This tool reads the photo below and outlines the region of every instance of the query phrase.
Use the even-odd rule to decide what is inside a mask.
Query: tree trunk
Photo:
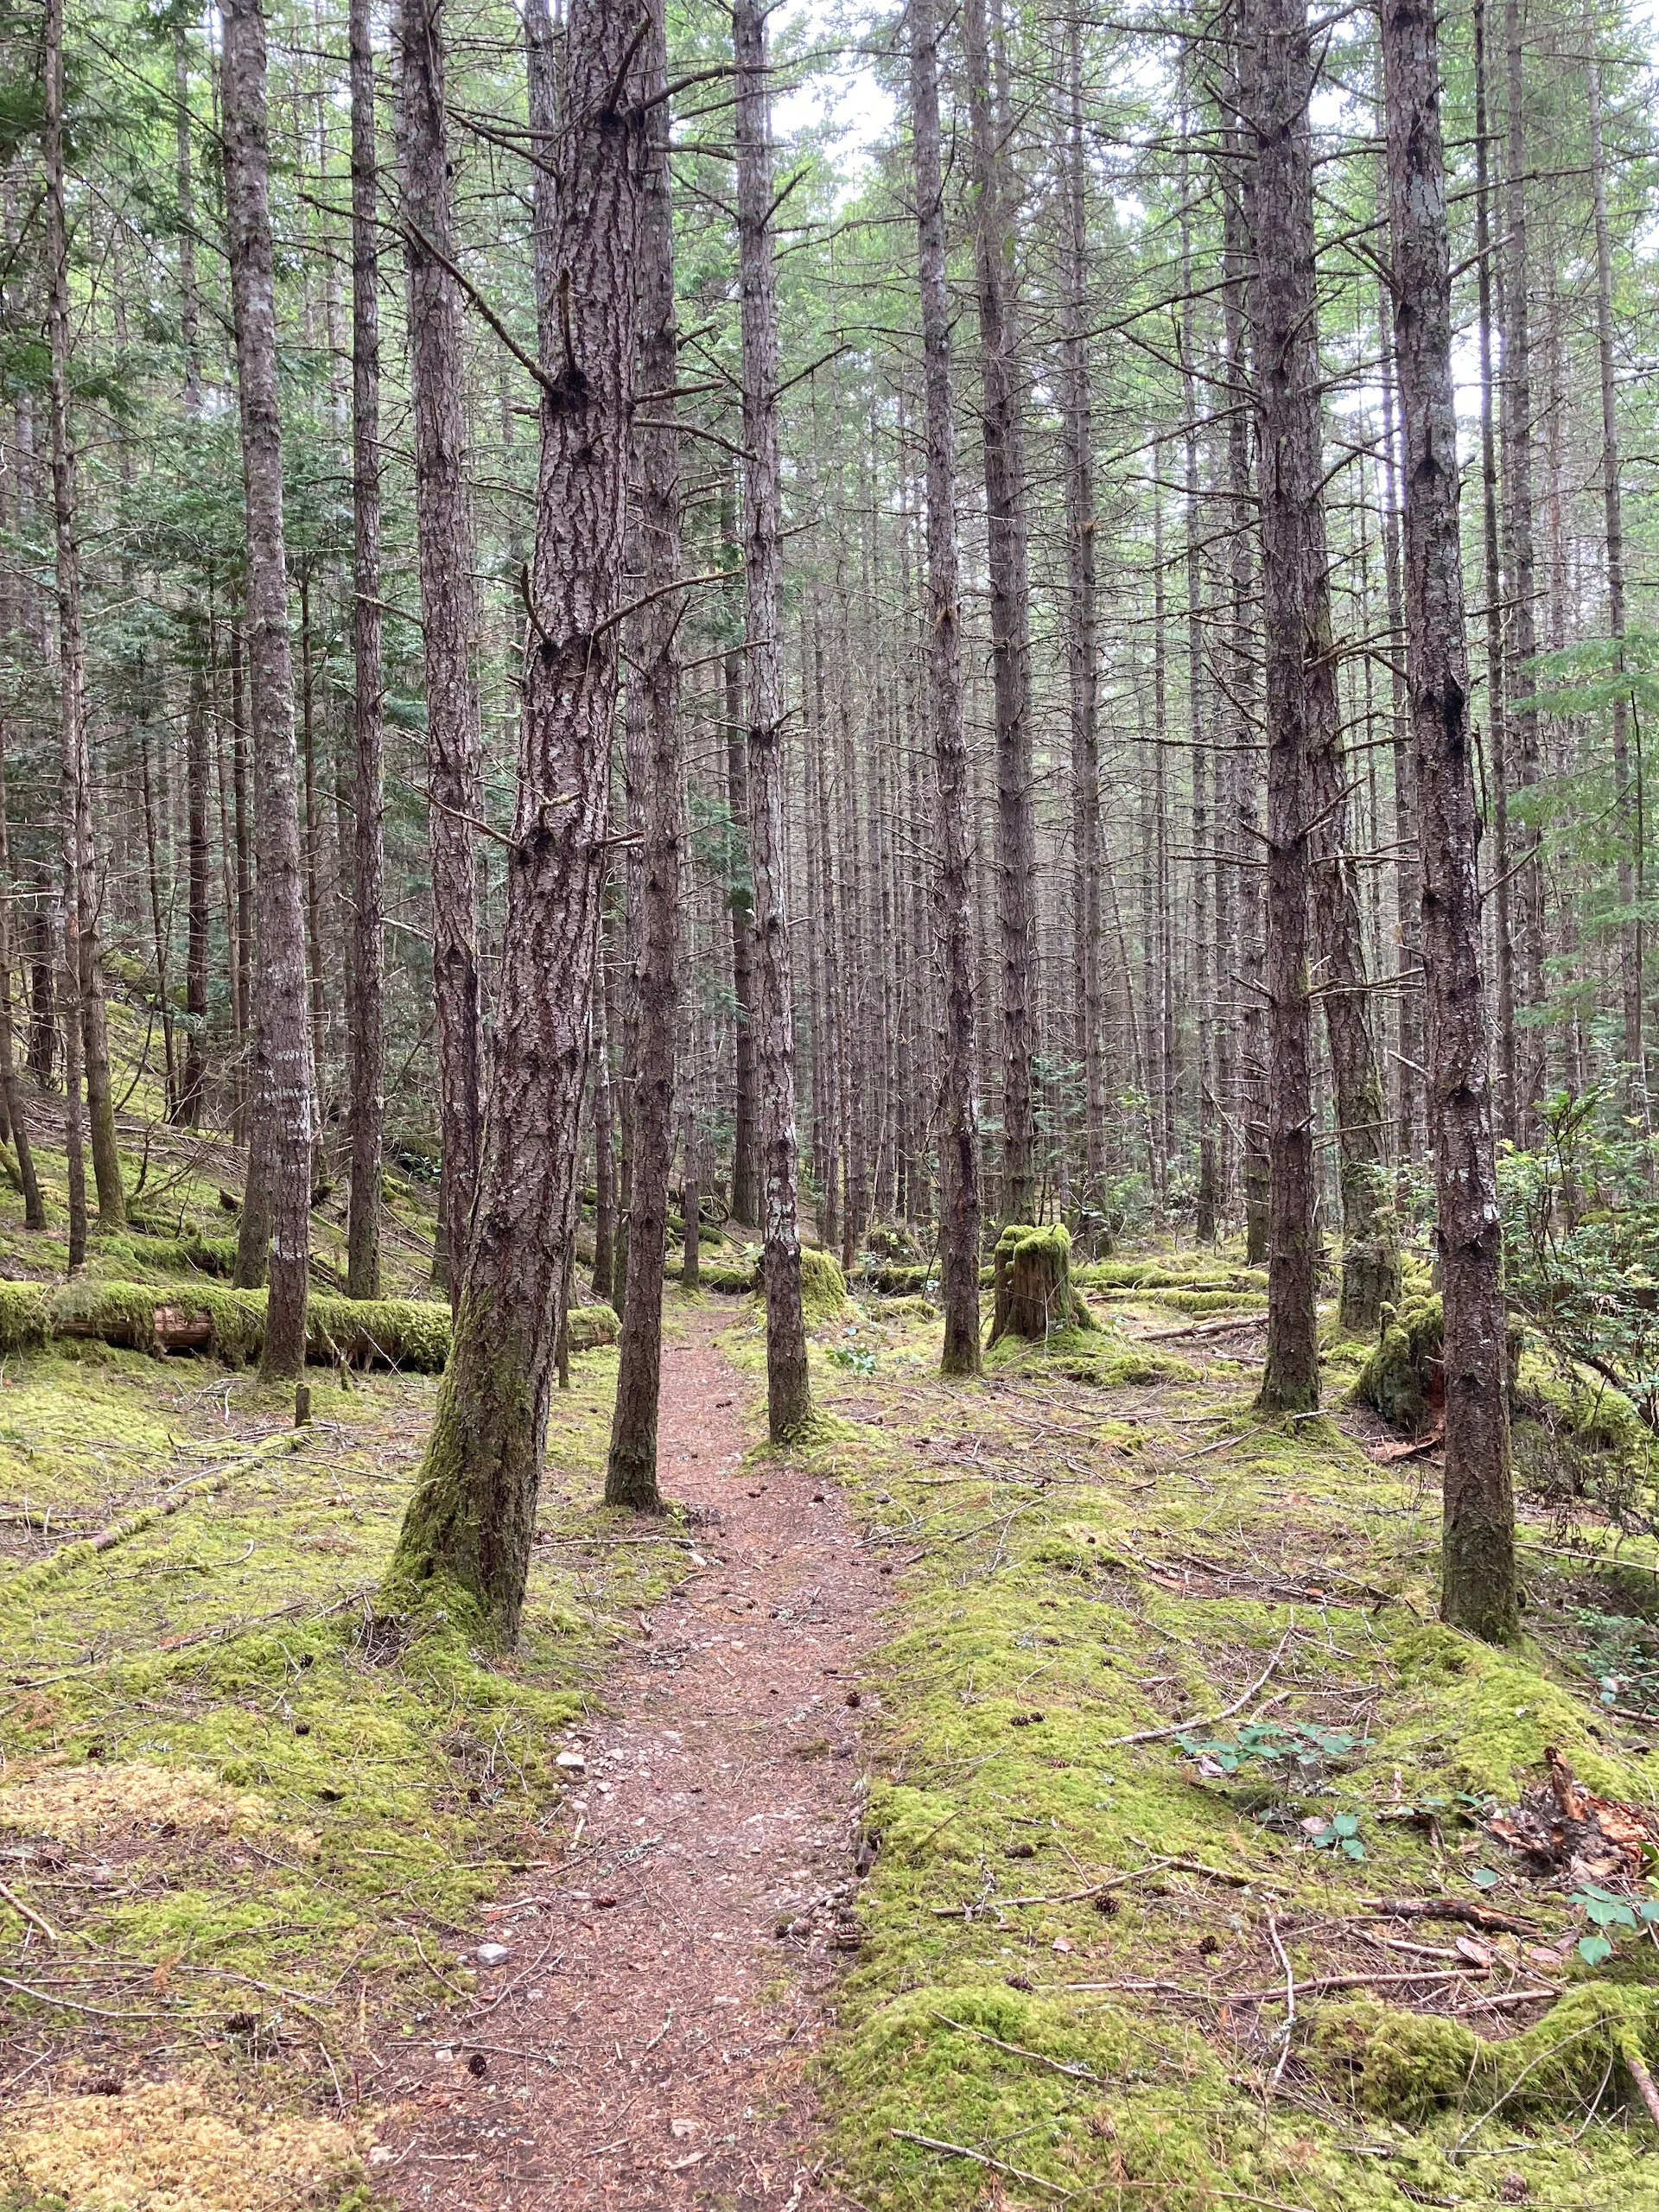
[[[640,610],[632,624],[629,683],[643,691],[644,757],[629,764],[629,781],[643,796],[633,976],[632,1158],[627,1262],[615,1402],[605,1487],[607,1504],[658,1510],[657,1446],[668,1191],[674,1147],[675,1046],[678,1019],[678,918],[681,893],[681,787],[677,634],[679,626],[680,505],[678,437],[672,398],[677,358],[670,175],[666,48],[663,14],[653,14],[639,55],[647,148],[640,197],[635,312],[641,380],[653,397],[649,423],[637,433]],[[696,1225],[687,1217],[689,1249],[696,1249]]]
[[[1624,667],[1623,642],[1626,632],[1623,521],[1614,364],[1611,253],[1603,139],[1600,67],[1592,59],[1588,70],[1590,144],[1597,265],[1598,345],[1602,436],[1602,472],[1609,632],[1618,650],[1618,666]],[[1640,913],[1642,855],[1631,785],[1629,743],[1630,701],[1623,695],[1614,700],[1611,711],[1611,747],[1618,849],[1618,962],[1628,1110],[1647,1129],[1652,1119],[1645,1072],[1643,1027],[1643,930]]]
[[[441,1194],[448,1292],[455,1303],[477,1188],[484,1076],[473,824],[482,814],[475,548],[463,398],[463,339],[460,289],[451,271],[456,255],[445,93],[442,0],[399,0],[397,135],[407,276],[416,495],[426,684],[429,853],[440,1101]]]
[[[421,1587],[505,1644],[516,1641],[522,1612],[543,1452],[552,1371],[575,1233],[579,1134],[608,798],[610,731],[615,696],[634,367],[632,279],[638,222],[640,109],[632,87],[635,19],[602,0],[571,0],[566,41],[567,118],[556,156],[561,182],[556,241],[561,353],[543,389],[536,540],[530,587],[516,816],[506,873],[506,912],[492,1108],[476,1221],[461,1281],[452,1346],[425,1458],[393,1559],[392,1587]]]
[[[1458,512],[1459,474],[1451,353],[1451,299],[1437,34],[1430,0],[1386,0],[1382,16],[1395,335],[1404,448],[1408,674],[1419,794],[1423,879],[1422,935],[1430,1031],[1430,1087],[1444,1299],[1445,1433],[1443,1618],[1491,1642],[1513,1638],[1519,1624],[1505,1389],[1506,1331],[1502,1288],[1502,1252],[1479,952],[1478,830],[1473,770]]]
[[[1074,16],[1066,24],[1065,64],[1068,121],[1065,154],[1062,362],[1065,378],[1064,444],[1068,608],[1067,652],[1076,828],[1076,919],[1084,1088],[1084,1187],[1078,1209],[1079,1235],[1085,1252],[1092,1253],[1109,1228],[1105,1219],[1107,1088],[1101,890],[1102,847],[1098,696],[1098,620],[1092,412],[1087,324],[1087,163],[1084,138],[1081,76],[1082,29]]]
[[[955,447],[938,93],[938,29],[933,0],[910,0],[911,91],[925,397],[926,521],[926,663],[936,775],[938,858],[934,897],[936,936],[944,997],[939,1106],[941,1291],[944,1312],[943,1373],[976,1375],[981,1366],[978,1285],[980,1213],[978,1141],[975,1095],[976,976],[968,821],[969,767],[963,720]]]
[[[742,654],[734,645],[723,658],[726,792],[732,836],[728,899],[733,975],[734,1088],[730,1216],[743,1227],[759,1227],[760,1216],[757,1148],[758,1116],[755,1087],[753,962],[753,888],[750,862],[751,832],[747,729],[743,719]],[[740,554],[734,479],[728,469],[721,480],[720,515],[721,546]]]
[[[1524,93],[1520,0],[1505,0],[1508,139],[1506,186],[1508,251],[1504,278],[1504,340],[1503,351],[1503,513],[1508,554],[1507,696],[1514,703],[1530,698],[1535,682],[1526,665],[1536,652],[1532,462],[1533,439]],[[1520,997],[1525,1008],[1539,1019],[1516,1033],[1516,1128],[1522,1142],[1533,1141],[1546,1085],[1543,947],[1543,887],[1540,837],[1535,825],[1523,830],[1523,850],[1515,874],[1512,904],[1519,936]],[[1538,782],[1540,769],[1538,716],[1535,708],[1511,703],[1515,743],[1510,760],[1512,785],[1524,790]]]
[[[756,1042],[764,1191],[764,1277],[766,1300],[769,1433],[775,1443],[801,1432],[810,1414],[802,1294],[798,1209],[791,991],[785,902],[782,671],[782,537],[777,299],[772,233],[773,200],[769,60],[765,10],[760,0],[735,0],[733,9],[739,241],[743,352],[748,753],[756,977]]]
[[[1484,0],[1474,0],[1473,27],[1476,150],[1476,232],[1481,393],[1481,477],[1487,679],[1485,766],[1492,849],[1487,867],[1493,912],[1499,1058],[1495,1120],[1501,1135],[1513,1141],[1516,1135],[1517,1072],[1509,800],[1509,723],[1504,683],[1503,571],[1500,550],[1498,476],[1493,402],[1493,292]]]
[[[966,0],[962,18],[970,118],[976,283],[978,308],[997,794],[996,869],[1003,1043],[1001,1220],[1024,1224],[1033,1213],[1033,1145],[1032,985],[1036,963],[1033,902],[1035,861],[1032,802],[1027,533],[1017,322],[1009,265],[1013,245],[994,108],[984,0]]]
[[[289,1379],[303,1372],[308,1247],[313,1090],[286,573],[272,245],[270,216],[265,27],[258,0],[226,0],[223,64],[226,198],[236,334],[248,546],[246,589],[258,851],[257,893],[258,1046],[254,1127],[269,1198],[270,1294],[261,1372],[265,1380]],[[240,1244],[262,1244],[264,1204],[245,1204]],[[238,1252],[238,1281],[251,1269],[255,1254]]]
[[[210,902],[208,810],[211,767],[205,671],[197,659],[192,658],[187,713],[188,920],[186,978],[186,1051],[178,1101],[178,1120],[187,1127],[197,1127],[202,1117],[206,1077],[205,1048],[207,1017]]]
[[[0,742],[0,1084],[10,1135],[14,1147],[25,1207],[25,1227],[31,1230],[45,1230],[47,1220],[28,1129],[22,1091],[14,1056],[12,984],[12,878],[8,823],[4,747]]]
[[[76,499],[76,463],[68,412],[68,238],[65,194],[64,128],[65,84],[62,0],[47,0],[44,35],[46,220],[49,371],[50,471],[54,508],[60,726],[60,785],[67,1148],[69,1207],[68,1262],[72,1274],[85,1264],[87,1230],[81,1090],[83,1036],[79,937],[83,905],[80,886],[89,861],[82,836],[90,816],[85,650]]]
[[[380,598],[379,358],[376,99],[371,0],[350,0],[349,29],[352,118],[353,412],[353,595],[352,631],[353,671],[352,712],[353,810],[352,960],[355,982],[349,1078],[352,1153],[347,1230],[347,1294],[367,1300],[380,1294],[379,1231],[384,1142],[385,1031],[384,930],[385,880],[382,632]]]
[[[1319,634],[1313,589],[1323,554],[1320,499],[1322,451],[1309,111],[1313,71],[1305,0],[1249,0],[1242,29],[1250,81],[1243,102],[1249,164],[1249,230],[1254,246],[1246,296],[1253,341],[1253,387],[1260,460],[1268,780],[1267,957],[1270,1198],[1269,1304],[1266,1362],[1259,1402],[1268,1411],[1317,1408],[1319,1389],[1315,1300],[1314,1168],[1308,979],[1310,662],[1328,652],[1329,637]]]
[[[608,1304],[614,1293],[616,1268],[615,1235],[616,1204],[615,1116],[608,1036],[605,910],[606,896],[601,886],[600,929],[591,999],[591,1057],[593,1071],[593,1136],[595,1166],[594,1232],[591,1284],[595,1297]]]

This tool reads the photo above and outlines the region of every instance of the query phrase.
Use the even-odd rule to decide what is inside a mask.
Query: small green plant
[[[1346,1758],[1363,1741],[1351,1731],[1294,1723],[1246,1723],[1231,1740],[1183,1733],[1176,1739],[1205,1777],[1234,1777],[1253,1769],[1308,1786],[1316,1785],[1329,1765]]]
[[[1303,1823],[1304,1831],[1309,1837],[1315,1850],[1338,1853],[1351,1860],[1360,1861],[1365,1858],[1364,1845],[1358,1834],[1359,1823],[1357,1815],[1338,1813],[1328,1821],[1319,1818],[1310,1819]]]
[[[1589,1967],[1601,1965],[1616,1948],[1616,1935],[1608,1931],[1634,1931],[1643,1926],[1659,1926],[1659,1899],[1629,1900],[1590,1883],[1570,1894],[1569,1902],[1584,1911],[1594,1931],[1580,1937],[1576,1946],[1579,1955]]]
[[[874,1376],[877,1371],[878,1363],[875,1349],[854,1343],[830,1347],[828,1356],[832,1363],[862,1376]]]

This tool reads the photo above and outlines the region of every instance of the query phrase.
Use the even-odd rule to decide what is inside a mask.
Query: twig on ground
[[[1037,2187],[1062,2200],[1069,2200],[1073,2192],[1034,2174],[1002,2161],[988,2154],[903,2129],[895,2128],[890,2131],[895,2139],[908,2141],[942,2154],[963,2158],[990,2170]]]
[[[1264,1669],[1234,1702],[1214,1714],[1177,1722],[1106,1740],[1101,1748],[1116,1748],[1165,1739],[1188,1731],[1211,1727],[1239,1713],[1269,1681],[1291,1638],[1293,1630],[1287,1628]]]
[[[48,1920],[3,1883],[0,1883],[0,1897],[27,1922],[33,1924],[44,1936],[48,1942],[54,1944],[63,1940],[63,1936]]]
[[[950,2029],[986,2042],[1007,2053],[1033,2061],[1065,2075],[1093,2082],[1100,2079],[1094,2070],[1081,2062],[1067,2063],[1005,2041],[986,2031],[955,2019],[931,2007],[934,2018]]]
[[[1294,1973],[1280,1938],[1276,1915],[1270,1913],[1268,1917],[1268,1928],[1270,1942],[1285,1974],[1287,2013],[1281,2030],[1282,2037],[1281,2047],[1270,2078],[1269,2089],[1276,2089],[1287,2063],[1296,2016],[1295,1995],[1296,1988]]]

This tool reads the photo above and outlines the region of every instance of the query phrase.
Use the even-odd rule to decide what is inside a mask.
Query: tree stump
[[[990,1344],[1008,1334],[1039,1341],[1069,1329],[1092,1329],[1096,1325],[1084,1300],[1072,1286],[1070,1271],[1071,1238],[1065,1225],[1010,1224],[1002,1230],[994,1254],[994,1311]]]

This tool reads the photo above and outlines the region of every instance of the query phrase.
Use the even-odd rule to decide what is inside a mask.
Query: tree
[[[374,1299],[379,1293],[379,1221],[384,1149],[385,1027],[384,953],[385,856],[382,721],[383,691],[380,560],[379,345],[375,82],[371,0],[351,0],[348,29],[351,91],[352,234],[353,702],[353,1001],[350,1050],[351,1177],[347,1236],[347,1288],[355,1299]]]
[[[1240,16],[1246,76],[1241,101],[1247,142],[1247,212],[1253,247],[1247,283],[1260,480],[1264,683],[1268,752],[1267,962],[1270,1198],[1269,1300],[1267,1356],[1259,1402],[1268,1410],[1297,1412],[1318,1406],[1319,1391],[1315,1297],[1313,1137],[1307,963],[1310,868],[1310,676],[1330,646],[1316,611],[1324,543],[1319,512],[1323,474],[1309,109],[1313,70],[1304,0],[1247,0]]]
[[[534,1525],[556,1348],[575,1236],[578,1138],[607,810],[610,727],[615,696],[635,350],[631,299],[639,222],[639,162],[645,111],[629,92],[639,43],[632,19],[602,0],[572,0],[565,32],[568,100],[556,157],[561,186],[555,239],[560,357],[542,384],[535,544],[530,575],[516,810],[509,857],[497,1050],[479,1204],[434,1424],[391,1565],[392,1586],[459,1607],[482,1634],[509,1645],[518,1635]]]
[[[474,530],[467,477],[461,308],[457,282],[441,0],[399,0],[397,124],[402,222],[407,269],[416,483],[426,688],[433,959],[437,1026],[442,1162],[440,1247],[434,1274],[455,1300],[477,1189],[483,1105],[483,1034],[476,932],[474,826],[481,813]]]
[[[938,849],[934,895],[935,929],[944,988],[944,1036],[940,1065],[941,1290],[944,1311],[944,1374],[976,1374],[980,1370],[978,1138],[974,1087],[976,990],[967,818],[969,775],[963,723],[956,499],[956,450],[951,388],[938,86],[938,33],[932,0],[910,0],[911,122],[915,181],[925,398],[926,518],[926,659],[937,795]]]
[[[666,48],[661,14],[653,17],[640,50],[641,97],[646,113],[636,300],[640,379],[652,415],[638,422],[638,535],[640,550],[628,681],[640,692],[642,745],[632,746],[636,719],[630,717],[629,789],[639,793],[640,824],[631,1082],[632,1147],[626,1271],[616,1396],[606,1481],[607,1503],[657,1510],[657,1430],[660,1382],[662,1304],[669,1183],[675,1139],[674,1083],[677,1024],[682,772],[678,729],[677,594],[680,539],[678,429],[673,416],[677,358],[669,158]],[[696,1249],[696,1228],[688,1217],[689,1249]]]
[[[1385,0],[1382,25],[1395,345],[1404,454],[1405,591],[1408,686],[1420,811],[1423,948],[1429,1027],[1431,1112],[1444,1308],[1445,1455],[1442,1615],[1452,1624],[1497,1643],[1516,1634],[1518,1606],[1505,1381],[1506,1334],[1486,1027],[1482,1004],[1478,830],[1458,511],[1459,474],[1451,350],[1452,317],[1438,35],[1430,0]]]
[[[269,1297],[260,1372],[269,1381],[298,1376],[303,1370],[308,1257],[313,1087],[287,586],[272,241],[270,214],[265,26],[259,0],[227,0],[224,18],[223,92],[226,207],[232,272],[247,532],[246,606],[257,829],[256,1018],[258,1031],[254,1127],[260,1132],[269,1212],[251,1205],[244,1211],[243,1241],[270,1223]]]
[[[764,7],[756,0],[736,0],[733,9],[739,244],[742,319],[747,758],[755,993],[754,1046],[760,1115],[769,1433],[775,1443],[801,1433],[810,1414],[801,1282],[795,1105],[792,986],[783,876],[785,842],[781,471],[779,415],[779,358],[772,222],[774,212],[770,111],[770,67]]]

